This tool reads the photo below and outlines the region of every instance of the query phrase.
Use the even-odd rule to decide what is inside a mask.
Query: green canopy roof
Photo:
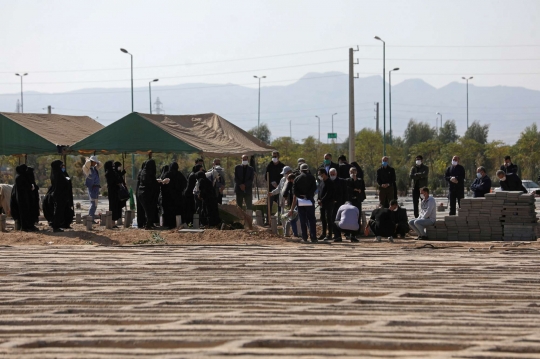
[[[104,126],[87,116],[70,116],[55,114],[4,113],[0,113],[0,155],[46,154],[51,154],[59,152],[57,146],[69,146],[82,139],[103,128]]]
[[[71,146],[72,150],[86,154],[96,152],[100,153],[145,152],[151,151],[161,153],[195,152],[210,156],[215,155],[264,154],[274,149],[245,131],[213,113],[194,115],[155,115],[136,113],[132,113]]]

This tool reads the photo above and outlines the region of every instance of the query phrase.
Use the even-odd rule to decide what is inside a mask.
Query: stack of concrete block
[[[507,196],[503,205],[500,219],[504,229],[504,235],[503,239],[509,241],[536,240],[537,236],[537,225],[538,219],[536,215],[535,200],[533,196],[519,192],[506,192]]]

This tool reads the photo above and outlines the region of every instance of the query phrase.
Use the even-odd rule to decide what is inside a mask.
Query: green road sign
[[[328,139],[337,139],[337,133],[328,133]]]

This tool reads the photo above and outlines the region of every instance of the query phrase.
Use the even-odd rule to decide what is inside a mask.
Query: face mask
[[[482,174],[481,173],[477,173],[477,178],[481,178],[482,176]]]
[[[336,176],[330,176],[330,179],[333,181],[338,177]]]
[[[421,160],[416,160],[416,165],[419,166],[423,163],[422,162]]]
[[[320,175],[319,174],[318,179],[321,181],[323,181],[323,177]]]
[[[424,198],[425,198],[423,194],[421,194],[420,197],[420,199],[424,200]]]
[[[66,172],[66,169],[64,168],[60,169],[63,171],[61,172]]]
[[[329,160],[325,159],[324,162],[325,165],[330,165],[331,164],[331,160]]]
[[[507,168],[510,164],[511,163],[505,163],[505,165]]]
[[[357,176],[354,174],[350,174],[350,178],[354,178],[353,179]]]
[[[388,162],[384,161],[382,162],[382,166],[387,166],[388,164]]]
[[[122,171],[122,166],[119,166],[117,170],[120,171]]]
[[[502,177],[504,178],[500,178],[500,181],[506,181],[506,177]]]
[[[459,163],[457,161],[453,161],[451,162],[453,166],[455,166]]]
[[[243,166],[248,165],[248,161],[242,161],[242,165],[245,165]]]
[[[272,160],[275,164],[276,163],[278,162],[278,158],[274,157],[273,156]]]
[[[397,207],[391,211],[395,211],[394,212],[398,210],[398,207]]]

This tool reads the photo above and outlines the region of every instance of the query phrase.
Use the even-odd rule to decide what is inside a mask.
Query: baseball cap
[[[309,166],[308,165],[304,163],[304,164],[301,165],[300,168],[301,171],[308,170],[309,168]]]
[[[282,175],[288,172],[292,171],[291,167],[287,166],[285,166],[280,174]]]

